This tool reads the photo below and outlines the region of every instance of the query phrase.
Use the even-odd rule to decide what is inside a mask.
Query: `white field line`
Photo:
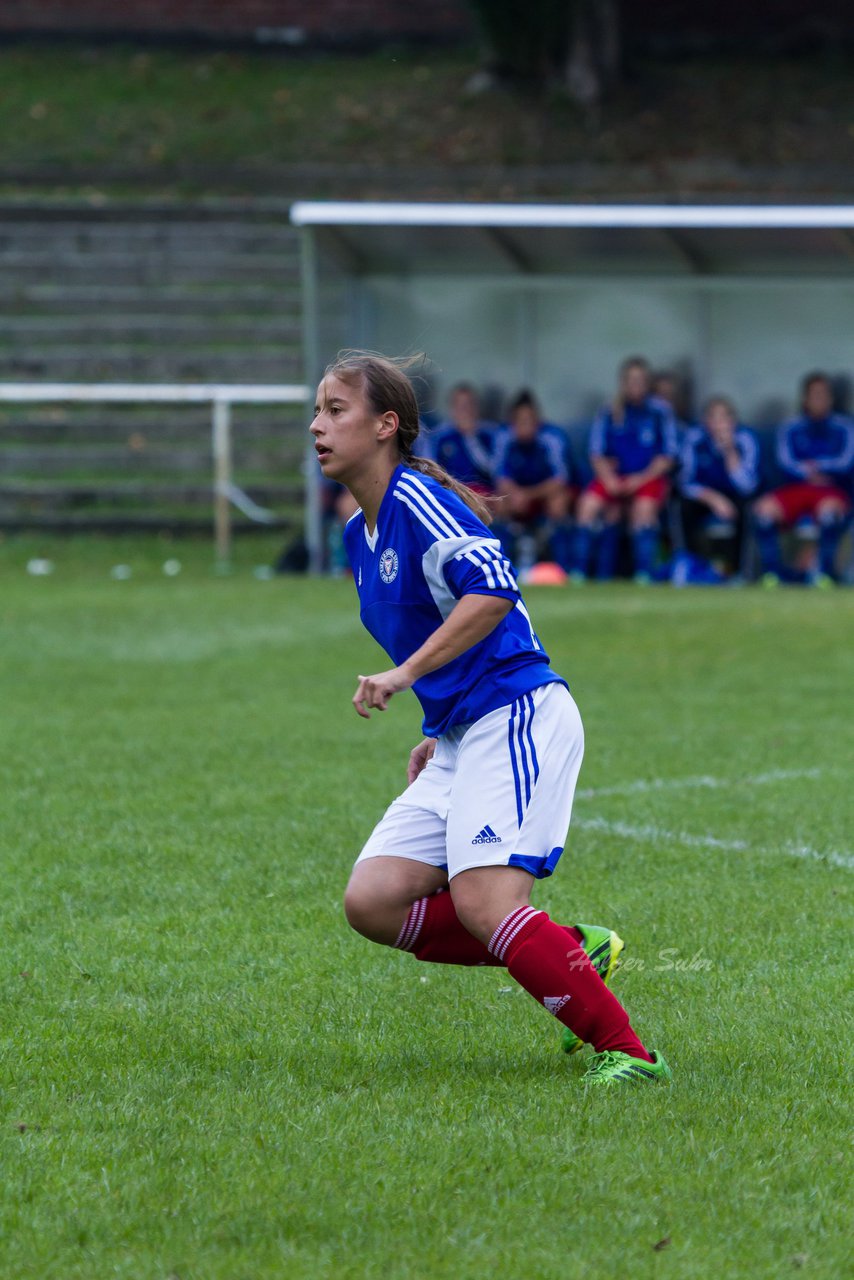
[[[822,851],[809,846],[791,842],[785,842],[775,849],[753,847],[746,841],[735,839],[723,839],[709,835],[698,835],[669,829],[650,824],[636,825],[597,817],[593,818],[573,818],[572,827],[601,832],[629,840],[646,841],[744,853],[753,853],[766,856],[782,854],[793,857],[823,862],[830,865],[846,869],[854,869],[854,855],[846,851]]]
[[[728,779],[705,775],[681,778],[640,780],[610,787],[587,789],[576,792],[576,799],[592,799],[607,796],[619,796],[680,789],[727,789],[739,786],[754,786],[799,779],[815,779],[823,775],[825,770],[818,768],[788,770],[780,769],[734,779]]]

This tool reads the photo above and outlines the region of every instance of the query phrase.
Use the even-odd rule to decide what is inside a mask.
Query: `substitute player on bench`
[[[583,581],[587,573],[596,536],[600,524],[597,577],[612,578],[616,571],[620,523],[625,520],[631,532],[635,580],[643,584],[650,581],[659,530],[660,515],[669,493],[668,477],[674,468],[678,454],[678,440],[672,407],[650,394],[651,378],[649,363],[640,357],[631,357],[620,366],[618,392],[613,403],[602,408],[591,430],[588,449],[594,477],[578,501],[571,577],[573,581]]]
[[[835,560],[839,543],[851,510],[852,470],[854,466],[854,424],[849,418],[833,412],[833,391],[830,378],[821,371],[807,374],[802,383],[802,412],[798,417],[781,427],[777,435],[777,458],[787,482],[760,498],[754,507],[754,525],[764,582],[770,586],[793,576],[783,565],[779,542],[779,529],[791,527],[806,516],[814,519],[819,527],[819,550],[818,571],[809,578],[814,585],[830,585],[836,578]]]

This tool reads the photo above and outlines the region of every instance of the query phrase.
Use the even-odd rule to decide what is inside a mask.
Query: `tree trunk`
[[[597,111],[602,99],[618,82],[621,65],[621,41],[619,0],[574,0],[573,29],[565,70],[565,83],[570,96],[582,107],[591,112]]]

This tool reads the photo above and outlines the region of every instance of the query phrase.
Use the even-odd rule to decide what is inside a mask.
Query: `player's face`
[[[315,448],[323,475],[345,484],[354,473],[364,471],[378,451],[380,440],[386,437],[383,427],[385,415],[378,416],[369,405],[359,382],[347,382],[328,374],[319,384],[314,417],[310,429],[315,441]]]
[[[519,441],[525,443],[533,441],[537,435],[538,425],[538,418],[534,409],[529,406],[522,406],[515,411],[512,420],[512,426],[514,434]]]
[[[465,433],[474,431],[477,425],[478,417],[478,401],[470,391],[456,391],[451,399],[450,406],[451,417],[459,429]]]
[[[621,383],[622,394],[629,403],[639,403],[645,399],[649,392],[650,380],[647,371],[641,366],[631,365],[623,372]]]
[[[707,412],[705,419],[706,425],[713,440],[719,448],[729,448],[733,442],[735,429],[735,421],[727,408],[723,405],[711,405]]]
[[[816,380],[809,385],[804,396],[804,408],[807,415],[814,419],[823,419],[831,413],[833,400],[831,389],[824,380]]]

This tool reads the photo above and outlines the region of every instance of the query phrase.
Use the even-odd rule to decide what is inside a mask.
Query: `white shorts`
[[[403,857],[447,869],[449,879],[467,869],[486,866],[518,866],[541,878],[551,874],[563,850],[583,754],[583,729],[577,706],[565,686],[553,681],[468,725],[456,727],[438,739],[435,754],[413,784],[392,803],[364,846],[358,861],[379,856]]]

